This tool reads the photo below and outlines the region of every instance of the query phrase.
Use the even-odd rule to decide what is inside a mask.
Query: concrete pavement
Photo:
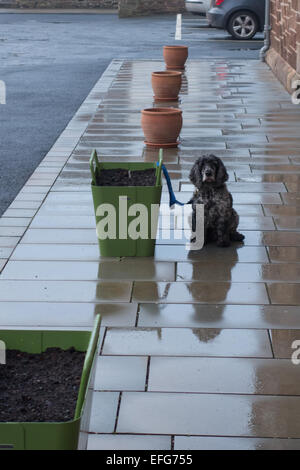
[[[300,175],[299,156],[300,143],[299,130],[300,108],[292,104],[290,98],[265,65],[256,60],[188,60],[180,102],[184,120],[180,148],[165,150],[165,159],[180,200],[187,201],[193,188],[188,179],[188,173],[196,157],[208,151],[221,157],[230,173],[229,188],[233,195],[235,207],[241,217],[240,230],[246,236],[244,245],[236,244],[224,249],[211,244],[198,252],[189,253],[182,242],[158,240],[154,259],[99,258],[90,188],[88,161],[91,149],[96,147],[102,159],[115,161],[134,160],[157,161],[157,151],[145,149],[140,124],[140,109],[152,106],[151,71],[165,68],[161,61],[116,60],[111,65],[50,151],[0,221],[0,241],[2,245],[3,270],[0,279],[0,321],[2,328],[90,328],[96,311],[102,314],[102,346],[97,370],[89,449],[300,449],[300,368],[291,361],[294,340],[299,340],[299,291],[300,235],[299,200]]]

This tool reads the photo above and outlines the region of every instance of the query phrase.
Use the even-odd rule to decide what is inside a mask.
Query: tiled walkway
[[[187,66],[181,98],[184,122],[180,148],[165,151],[165,159],[180,200],[187,201],[193,189],[188,180],[189,170],[196,157],[206,152],[213,152],[222,158],[230,173],[229,188],[233,195],[235,206],[241,217],[240,230],[246,235],[245,244],[223,249],[208,245],[200,252],[189,253],[182,242],[159,240],[154,259],[99,259],[90,189],[88,161],[91,150],[95,147],[104,160],[155,161],[158,153],[144,149],[140,120],[140,109],[152,106],[151,71],[164,69],[163,63],[155,61],[114,61],[62,135],[0,221],[0,247],[2,272],[0,282],[0,325],[9,328],[31,327],[70,328],[91,327],[95,312],[101,312],[103,341],[97,372],[89,448],[118,449],[251,449],[255,448],[300,449],[300,367],[291,363],[292,342],[300,339],[300,137],[299,132],[300,112],[266,66],[258,62],[190,61]]]

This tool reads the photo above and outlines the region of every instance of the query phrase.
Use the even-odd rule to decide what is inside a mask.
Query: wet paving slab
[[[208,262],[200,263],[197,262],[193,263],[177,263],[177,280],[191,281],[193,280],[208,281],[212,282],[227,281],[238,282],[241,280],[246,283],[251,282],[263,282],[280,281],[283,279],[287,282],[300,282],[300,264],[286,264],[288,263],[276,264],[238,263],[231,267],[229,263],[222,263],[211,265],[213,264]]]
[[[173,328],[155,328],[117,329],[108,329],[103,350],[103,355],[119,355],[126,352],[128,356],[134,355],[159,356],[226,356],[233,357],[237,356],[246,357],[272,357],[272,352],[269,340],[269,336],[265,330],[249,330],[243,329],[237,330],[223,329]]]
[[[174,450],[251,450],[300,450],[300,439],[268,438],[250,438],[212,437],[187,436],[175,436],[174,445]]]
[[[29,228],[22,239],[22,244],[53,244],[58,245],[62,244],[66,245],[87,244],[97,245],[97,240],[95,240],[95,230],[91,228],[89,229],[65,229],[49,228],[33,229]],[[245,236],[244,246],[300,246],[300,233],[290,232],[269,231],[267,232],[249,230],[251,231],[242,231]],[[187,240],[183,238],[180,240],[174,238],[171,233],[167,235],[171,239],[165,239],[165,234],[164,230],[160,230],[156,241],[157,245],[185,245]],[[2,236],[3,243],[9,243],[6,241],[9,237],[11,246],[15,246],[20,238],[12,236],[8,237]]]
[[[131,297],[132,283],[127,281],[119,282],[113,282],[103,281],[99,282],[85,281],[80,281],[76,283],[71,281],[56,281],[24,280],[8,280],[2,279],[0,285],[0,296],[3,301],[19,301],[28,302],[26,301],[57,302],[129,302]],[[61,308],[63,311],[63,304]]]
[[[299,417],[299,397],[238,395],[178,393],[140,392],[125,392],[122,396],[118,420],[117,432],[124,433],[168,434],[220,436],[263,437],[269,438],[273,437],[282,438],[288,433],[291,438],[297,438],[300,432]]]
[[[165,69],[161,60],[114,60],[53,147],[0,220],[0,323],[2,328],[90,329],[96,312],[102,315],[101,351],[97,367],[89,449],[110,448],[211,449],[300,449],[300,410],[299,369],[292,361],[293,348],[300,339],[299,291],[300,273],[300,139],[299,132],[300,108],[291,104],[290,98],[265,65],[256,61],[215,60],[188,60],[179,101],[163,104],[183,109],[183,125],[178,148],[164,149],[164,161],[170,173],[178,201],[187,202],[195,189],[189,180],[189,172],[196,158],[209,152],[221,157],[229,173],[228,188],[232,194],[235,209],[240,214],[240,229],[246,241],[224,249],[211,244],[198,251],[189,251],[186,245],[189,235],[176,240],[173,220],[170,231],[160,226],[154,258],[106,258],[99,255],[90,187],[89,159],[92,149],[96,148],[101,160],[111,162],[157,162],[158,150],[145,147],[140,121],[142,108],[155,107],[151,85],[151,72]],[[168,203],[167,186],[163,184],[162,203]]]
[[[290,360],[275,361],[271,359],[246,359],[195,357],[155,357],[151,357],[148,382],[148,391],[158,392],[227,393],[266,395],[300,395],[300,385],[299,381],[300,369],[294,366]],[[281,330],[274,333],[281,334]],[[239,377],[238,382],[235,377]]]
[[[285,193],[281,195],[284,204],[291,206],[300,206],[300,193]]]
[[[52,280],[96,280],[100,279],[113,280],[129,280],[133,281],[137,279],[149,281],[175,281],[175,262],[156,262],[146,259],[138,259],[133,261],[129,259],[119,259],[108,261],[99,262],[83,261],[23,261],[9,261],[9,265],[3,274],[3,279],[29,279]],[[292,281],[294,278],[291,273],[290,277]]]
[[[59,302],[29,301],[24,302],[12,301],[1,301],[0,319],[1,325],[5,325],[5,328],[21,329],[28,325],[30,320],[31,328],[35,327],[44,329],[57,327],[62,328],[88,328],[93,322],[95,315],[100,313],[102,320],[102,327],[111,326],[116,326],[121,327],[131,325],[133,328],[136,322],[138,305],[134,303],[77,303],[72,301],[63,303]]]
[[[132,298],[136,302],[175,303],[196,303],[245,304],[268,304],[269,301],[265,285],[260,283],[222,282],[218,282],[214,283],[194,281],[190,282],[182,282],[172,283],[135,281],[133,288]]]
[[[268,285],[268,290],[271,301],[271,303],[275,304],[292,305],[299,305],[300,301],[300,292],[299,285],[294,283],[290,283],[276,282],[277,283],[272,283]]]
[[[299,322],[299,308],[295,306],[256,305],[196,304],[172,304],[140,303],[138,311],[138,326],[145,327],[168,327],[211,328],[255,328],[289,329],[298,328]]]
[[[277,229],[279,230],[290,231],[300,231],[300,217],[298,216],[284,216],[276,217],[276,215],[273,219]]]

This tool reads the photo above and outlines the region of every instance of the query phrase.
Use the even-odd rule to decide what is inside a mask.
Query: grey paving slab
[[[95,391],[93,394],[93,398],[91,414],[90,432],[102,433],[112,433],[114,429],[119,399],[119,392],[103,392]]]
[[[222,263],[211,265],[211,263],[177,263],[177,281],[191,281],[195,280],[215,282],[220,281],[245,282],[268,282],[272,281],[293,282],[300,282],[300,265],[295,264],[293,261],[300,261],[300,257],[291,260],[286,256],[283,260],[284,251],[281,258],[277,259],[270,254],[270,258],[272,262],[282,260],[282,264],[278,265],[274,264],[239,263],[237,263],[232,266],[227,263]],[[290,261],[289,265],[285,261]]]
[[[281,195],[284,202],[284,204],[286,204],[290,206],[300,206],[300,194],[298,193],[285,193]]]
[[[30,224],[31,220],[31,218],[21,217],[1,217],[0,220],[0,227],[26,227]]]
[[[0,272],[1,272],[5,265],[7,261],[6,259],[0,259]]]
[[[268,246],[268,251],[271,262],[276,263],[278,262],[283,263],[287,262],[290,263],[299,263],[300,261],[300,247],[294,246],[270,246],[269,248]]]
[[[4,212],[3,217],[13,217],[11,218],[18,217],[34,217],[36,210],[34,209],[23,209],[9,208]]]
[[[41,197],[44,195],[44,197],[48,194],[49,190],[47,187],[48,186],[40,185],[28,185],[26,184],[22,189],[18,195],[17,197],[23,197],[23,195],[28,195],[28,197]]]
[[[253,394],[258,395],[300,395],[300,389],[299,378],[300,370],[289,360],[257,359],[215,358],[183,357],[151,357],[148,383],[148,391],[163,392],[221,393]]]
[[[82,216],[70,215],[67,217],[64,215],[56,215],[52,217],[40,215],[38,214],[34,219],[31,225],[31,228],[53,228],[58,229],[62,228],[79,229],[94,228],[95,224],[94,216],[90,215],[91,216]]]
[[[26,243],[33,244],[70,244],[97,244],[97,240],[95,234],[95,228],[87,229],[33,229],[29,228],[24,235],[22,239],[22,244]]]
[[[174,450],[300,450],[300,439],[266,438],[241,438],[219,437],[186,436],[175,436],[174,445]]]
[[[282,183],[248,183],[232,182],[227,185],[229,190],[236,193],[240,192],[245,193],[251,192],[258,193],[274,193],[285,192],[287,191],[285,185]],[[193,191],[193,185],[189,184],[184,184],[180,187],[182,191]]]
[[[232,245],[230,250],[223,251],[224,254],[231,250],[235,250],[238,255],[238,258],[251,263],[251,257],[247,257],[245,248],[251,246],[299,246],[300,242],[300,233],[289,231],[282,232],[278,231],[243,230],[243,234],[245,237],[242,247],[238,244]],[[164,230],[160,230],[157,236],[156,243],[158,245],[186,245],[186,238],[180,238],[182,239],[175,238],[175,232]],[[198,256],[203,256],[206,249],[209,249],[209,246],[202,248],[201,252],[196,252],[194,258],[191,254],[186,261],[191,261]],[[161,250],[161,256],[167,255],[167,250],[165,253]],[[35,237],[39,243],[41,242],[40,237]],[[156,255],[159,253],[158,248],[156,248]],[[213,252],[217,254],[217,250],[212,249]],[[177,259],[177,261],[185,261],[183,260]],[[65,236],[64,231],[61,235]],[[239,249],[243,247],[243,251]],[[256,253],[258,256],[259,252]],[[53,237],[51,241],[53,242]]]
[[[9,210],[13,210],[11,209],[17,210],[18,208],[18,210],[22,209],[23,210],[34,209],[38,209],[40,206],[40,201],[28,201],[23,199],[19,200],[15,200],[9,207]],[[7,210],[6,213],[7,215]]]
[[[107,356],[100,356],[97,361],[97,365],[94,389],[97,390],[112,391],[116,390],[120,391],[124,390],[145,391],[148,357],[143,357]]]
[[[295,368],[298,364],[299,354],[299,346],[300,330],[294,329],[289,330],[271,330],[270,335],[275,358],[288,358],[292,363],[291,359],[293,358],[293,364]]]
[[[82,244],[86,245],[88,244],[97,245],[97,241],[94,229],[33,229],[29,228],[24,235],[22,239],[22,244],[70,244],[75,245]],[[265,232],[250,230],[244,230],[243,233],[245,237],[244,245],[248,246],[271,245],[295,245],[300,244],[300,235],[292,232],[286,233],[282,233],[274,231]],[[186,239],[178,240],[174,239],[172,233],[168,234],[169,239],[168,240],[163,231],[158,233],[157,239],[157,243],[166,245],[171,244],[186,244]],[[237,245],[236,249],[241,257],[243,249],[241,251]],[[0,237],[0,245],[3,238],[7,237]]]
[[[4,237],[0,236],[0,247],[6,247],[11,248],[15,247],[18,243],[20,239],[20,237]]]
[[[284,205],[267,205],[269,206],[264,206],[264,211],[267,215],[272,216],[299,216],[300,214],[300,208],[296,206]]]
[[[55,327],[72,326],[76,327],[93,325],[94,319],[96,314],[101,313],[101,326],[135,326],[138,304],[130,303],[107,303],[95,304],[91,303],[59,302],[39,302],[37,301],[31,302],[1,301],[0,322],[1,326],[15,327],[19,327],[23,325],[29,326],[50,327]]]
[[[294,328],[298,328],[299,324],[299,307],[295,306],[257,305],[231,305],[205,304],[201,305],[197,304],[165,304],[143,303],[139,305],[138,326],[143,327],[174,327],[207,328],[270,328],[275,329]]]
[[[123,450],[171,450],[171,436],[137,435],[115,434],[104,434],[98,435],[94,434],[89,436],[88,441],[88,446],[87,450],[114,450],[118,451]]]
[[[0,237],[4,236],[5,237],[21,237],[24,233],[25,232],[27,227],[11,227],[13,226],[7,227],[6,226],[4,227],[0,226]]]
[[[34,281],[2,280],[0,283],[0,301],[25,301],[68,302],[129,302],[131,294],[132,286],[132,282],[109,282],[103,281],[99,282],[85,281],[79,281],[75,282],[69,281]]]
[[[60,280],[96,280],[101,279],[114,281],[115,280],[133,280],[138,279],[142,280],[175,281],[175,263],[167,262],[158,262],[154,263],[151,259],[142,259],[133,261],[129,259],[121,260],[117,258],[116,261],[102,261],[98,262],[88,261],[24,261],[10,261],[2,277],[4,279],[19,279]]]
[[[135,433],[168,434],[178,434],[216,436],[228,436],[294,438],[298,436],[300,431],[299,412],[299,405],[300,397],[292,397],[225,395],[192,394],[125,392],[122,396],[118,420],[117,432],[126,433],[131,432]]]
[[[277,304],[281,305],[285,304],[294,305],[299,305],[300,301],[300,294],[299,285],[294,283],[289,283],[276,282],[268,284],[268,291],[270,298],[272,304]]]
[[[131,355],[161,355],[184,356],[229,356],[252,357],[272,357],[269,339],[266,331],[262,330],[232,330],[228,329],[224,330],[218,329],[158,328],[119,329],[108,329],[104,343],[103,354],[108,355],[118,355],[122,354]]]
[[[14,247],[0,247],[0,259],[8,259],[13,251]]]
[[[300,229],[300,217],[294,216],[289,216],[285,217],[283,216],[281,217],[274,217],[274,222],[278,230],[298,231],[299,233]]]
[[[261,283],[248,283],[220,282],[213,284],[206,282],[200,282],[196,281],[190,282],[166,283],[160,282],[149,282],[137,281],[134,283],[132,297],[135,302],[174,303],[214,303],[225,304],[268,304],[269,302],[265,286]],[[286,284],[287,288],[290,285]]]
[[[233,246],[224,251],[223,249],[207,246],[201,250],[192,252],[188,251],[185,246],[179,247],[167,246],[158,246],[155,251],[155,262],[187,261],[223,260],[225,259],[231,262],[235,261],[248,262],[268,262],[267,252],[264,247],[251,247]],[[15,250],[11,259],[15,261],[43,260],[44,261],[48,260],[83,261],[96,261],[100,259],[99,249],[97,245],[93,244],[86,245],[82,244],[74,245],[70,243],[68,245],[52,244],[25,244],[21,243]],[[187,243],[189,239],[186,237],[185,242]],[[141,263],[138,259],[135,264]],[[145,260],[150,264],[151,260]]]
[[[42,202],[46,196],[47,195],[43,193],[23,192],[23,189],[16,197],[12,204],[18,203],[22,204],[22,203],[26,204],[28,202],[35,202],[42,203]]]
[[[170,261],[175,259],[178,262],[182,261],[197,262],[217,262],[226,261],[228,264],[233,265],[237,262],[268,262],[267,252],[264,247],[255,246],[255,247],[237,245],[233,245],[225,250],[223,249],[219,249],[212,245],[204,246],[202,250],[188,251],[185,246],[176,247],[169,245],[165,246],[157,246],[155,252],[155,260],[160,261]]]
[[[271,246],[299,246],[300,238],[300,233],[294,232],[285,232],[276,231],[272,232],[265,232],[263,238],[266,245]]]

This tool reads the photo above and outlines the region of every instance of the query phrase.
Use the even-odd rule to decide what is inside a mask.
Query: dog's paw
[[[245,238],[245,236],[243,234],[236,232],[235,233],[231,235],[231,240],[234,241],[238,241],[242,242]]]

